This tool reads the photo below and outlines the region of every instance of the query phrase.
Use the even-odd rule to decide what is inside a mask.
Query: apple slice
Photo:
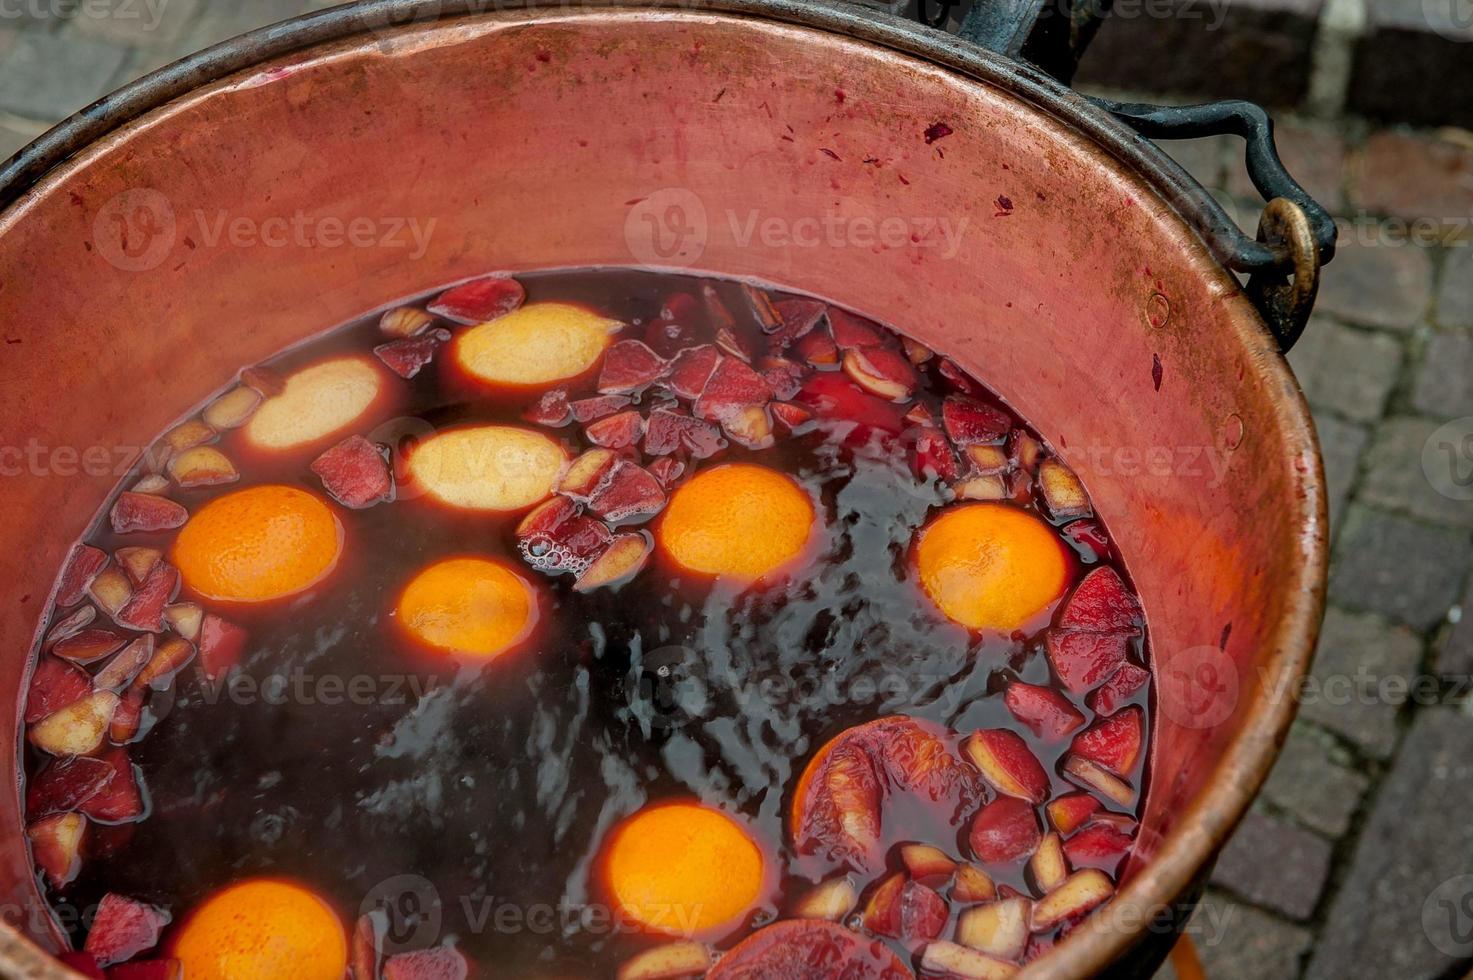
[[[858,347],[847,350],[843,355],[842,369],[859,387],[876,396],[894,402],[905,402],[913,396],[919,379],[911,362],[903,355],[885,347]]]
[[[734,412],[722,421],[722,430],[731,441],[750,449],[763,449],[771,447],[775,442],[774,429],[771,418],[764,405],[751,405]]]
[[[119,704],[109,724],[108,737],[111,742],[118,745],[129,743],[137,738],[142,724],[142,715],[145,702],[145,690],[134,687],[121,693]]]
[[[1056,831],[1044,835],[1029,863],[1029,871],[1034,882],[1041,891],[1046,893],[1061,885],[1069,873],[1069,864],[1066,857],[1062,839]]]
[[[1050,784],[1047,774],[1022,738],[1009,729],[983,729],[977,731],[963,743],[963,752],[982,773],[987,782],[1000,793],[1039,804],[1047,798]]]
[[[68,607],[77,603],[86,595],[93,579],[108,563],[108,555],[99,549],[83,544],[76,547],[71,553],[57,589],[56,604],[60,607]]]
[[[566,390],[561,388],[554,388],[542,394],[533,404],[523,411],[522,417],[528,421],[549,427],[555,428],[564,426],[573,418]]]
[[[758,325],[765,334],[774,333],[782,327],[783,319],[772,298],[766,291],[747,283],[741,283],[740,288]]]
[[[682,350],[672,363],[668,375],[666,385],[675,395],[688,401],[694,401],[700,396],[713,372],[723,357],[714,345],[707,344]]]
[[[801,403],[813,409],[818,417],[826,422],[844,425],[843,436],[846,442],[863,444],[875,433],[891,436],[900,434],[905,427],[902,413],[894,403],[871,395],[857,387],[843,374],[819,372],[809,377],[798,397]]]
[[[1135,793],[1129,784],[1090,760],[1071,755],[1066,758],[1063,765],[1064,774],[1083,787],[1093,790],[1108,799],[1122,806],[1133,806],[1135,802]]]
[[[436,318],[429,313],[412,306],[401,306],[386,311],[380,319],[379,326],[382,335],[393,338],[407,338],[419,333],[429,326]]]
[[[912,878],[919,880],[927,878],[950,878],[957,869],[957,863],[938,847],[919,843],[908,843],[900,847],[901,859]]]
[[[112,966],[107,972],[106,980],[183,980],[183,969],[181,961],[172,958],[168,959],[137,960]]]
[[[686,468],[686,464],[682,461],[670,456],[664,456],[653,461],[646,467],[667,492],[678,483]]]
[[[139,689],[148,688],[165,689],[179,670],[192,660],[195,654],[195,647],[190,641],[176,636],[170,636],[158,643],[151,659],[133,679],[132,686]]]
[[[966,456],[971,464],[973,473],[979,475],[994,475],[1003,473],[1008,470],[1011,464],[1005,450],[1001,445],[990,443],[978,443],[966,447]]]
[[[956,941],[972,949],[1006,960],[1016,960],[1024,954],[1029,936],[1030,900],[1022,897],[1012,897],[965,909],[959,917],[956,932]]]
[[[1131,848],[1134,842],[1133,836],[1110,820],[1100,819],[1088,824],[1063,842],[1063,851],[1072,865],[1095,867],[1110,871]]]
[[[646,428],[643,447],[646,454],[653,456],[662,456],[673,453],[687,454],[696,459],[708,458],[725,447],[720,428],[707,421],[694,418],[675,408],[661,407],[651,411]]]
[[[558,493],[580,503],[587,503],[604,483],[618,457],[612,450],[599,447],[584,452],[570,463],[560,477],[556,488]]]
[[[924,480],[934,478],[949,481],[955,480],[960,472],[959,462],[950,442],[938,428],[930,425],[920,425],[911,430],[914,443],[913,469],[917,477]]]
[[[565,521],[577,514],[578,506],[566,496],[557,495],[536,506],[524,516],[517,526],[514,533],[519,541],[539,535],[550,535]]]
[[[997,888],[990,876],[978,866],[970,864],[959,864],[956,870],[952,884],[951,896],[954,901],[969,903],[994,901],[997,897]]]
[[[161,474],[153,473],[144,476],[131,488],[133,492],[138,493],[156,495],[166,495],[171,487],[170,481]]]
[[[106,764],[110,771],[106,781],[98,792],[79,804],[77,808],[83,813],[95,820],[105,823],[120,823],[135,820],[143,815],[144,801],[137,774],[125,751],[114,746],[100,754],[99,759]]]
[[[174,529],[183,525],[188,518],[188,512],[178,503],[157,495],[125,491],[119,495],[110,512],[110,523],[115,533],[154,532]]]
[[[695,402],[692,411],[696,417],[723,424],[749,408],[764,406],[773,398],[773,392],[768,383],[747,364],[735,358],[721,358]]]
[[[1090,728],[1074,737],[1070,750],[1076,755],[1092,761],[1120,776],[1129,776],[1139,757],[1143,735],[1142,713],[1140,707],[1130,706],[1117,713],[1097,720]]]
[[[622,393],[612,395],[601,395],[572,401],[569,405],[573,420],[579,423],[586,423],[600,419],[622,410],[633,403],[633,399]]]
[[[90,625],[96,619],[97,611],[91,604],[79,607],[56,622],[47,630],[43,642],[43,648],[50,648],[60,641],[77,634]]]
[[[251,419],[263,401],[261,393],[249,386],[239,385],[214,400],[201,414],[203,422],[218,431],[238,428]]]
[[[780,320],[779,325],[770,332],[769,345],[773,351],[784,351],[810,334],[826,314],[826,306],[822,302],[805,299],[788,299],[774,303],[773,307]]]
[[[978,443],[992,443],[1007,435],[1012,429],[1011,421],[1000,411],[976,399],[963,395],[950,395],[943,401],[942,412],[943,427],[954,443],[962,449]]]
[[[616,974],[617,980],[679,980],[683,978],[703,976],[713,964],[712,952],[703,944],[691,940],[662,945],[637,954],[622,964]]]
[[[593,445],[611,449],[622,449],[635,445],[644,434],[645,421],[638,411],[631,409],[608,416],[589,424],[585,429],[585,436]]]
[[[801,338],[792,347],[792,354],[815,368],[828,368],[839,365],[842,354],[830,335],[825,331],[814,330]]]
[[[89,695],[93,690],[91,678],[87,673],[75,665],[50,657],[43,657],[38,660],[30,681],[23,720],[29,726]]]
[[[64,638],[53,646],[51,652],[57,657],[76,663],[88,664],[108,656],[120,649],[127,642],[125,637],[113,631],[99,628],[89,628]]]
[[[357,423],[379,399],[388,378],[376,360],[366,355],[346,355],[328,359],[301,369],[287,377],[281,393],[264,401],[242,430],[246,441],[257,449],[274,452],[290,451],[321,442]]]
[[[373,347],[373,354],[387,367],[402,379],[409,380],[417,376],[424,367],[433,361],[440,347],[451,339],[451,333],[443,328],[437,328],[415,336],[395,340]]]
[[[163,929],[171,920],[169,913],[154,906],[141,903],[114,893],[107,893],[99,902],[84,945],[84,951],[94,956],[99,965],[104,966],[125,961],[156,946]]]
[[[1049,661],[1064,687],[1077,694],[1085,693],[1104,682],[1127,663],[1129,637],[1125,634],[1088,632],[1068,629],[1051,629],[1045,635],[1045,648]]]
[[[87,757],[74,757],[53,761],[27,780],[26,813],[30,819],[37,820],[54,814],[72,811],[103,791],[113,776],[111,765],[101,760]]]
[[[1068,835],[1084,824],[1100,807],[1099,802],[1091,795],[1084,793],[1070,793],[1050,801],[1046,807],[1046,811],[1050,825],[1061,834]]]
[[[758,370],[773,392],[774,398],[781,400],[791,400],[800,390],[809,370],[806,366],[783,357],[770,355],[760,358],[757,362]]]
[[[622,340],[612,345],[605,353],[596,389],[602,394],[634,393],[640,391],[665,375],[671,368],[671,364],[640,340]]]
[[[370,913],[362,915],[357,919],[350,941],[350,952],[349,973],[352,980],[379,980],[379,963],[381,956],[381,935],[387,927],[381,928],[380,923],[384,916],[382,911],[376,909]]]
[[[125,547],[117,550],[114,554],[114,559],[127,573],[132,583],[138,585],[145,581],[163,556],[160,549],[146,547]]]
[[[33,858],[54,888],[61,888],[73,881],[81,867],[80,848],[87,825],[86,819],[79,813],[71,812],[46,817],[29,825],[26,832],[31,844]]]
[[[363,509],[393,498],[393,486],[387,449],[356,434],[342,441],[315,459],[309,469],[321,479],[327,493],[341,504],[351,509]]]
[[[906,336],[901,336],[901,343],[907,357],[913,365],[920,366],[929,361],[934,355],[934,351],[927,346]]]
[[[93,678],[93,683],[98,690],[118,692],[125,688],[153,657],[155,652],[153,634],[146,634],[135,639],[109,661]]]
[[[170,628],[186,640],[194,641],[198,636],[203,616],[203,609],[198,603],[185,602],[166,606],[164,610],[164,618]]]
[[[480,324],[517,310],[525,300],[525,288],[515,279],[502,273],[471,280],[449,289],[439,295],[427,308],[430,313],[464,325]]]
[[[1092,513],[1089,498],[1077,476],[1059,460],[1051,457],[1040,464],[1037,475],[1041,494],[1049,513],[1057,519],[1082,517]]]
[[[144,581],[133,592],[126,604],[114,616],[115,622],[130,629],[151,632],[160,632],[164,629],[163,610],[174,598],[179,586],[179,573],[173,566],[159,561]]]
[[[182,423],[164,435],[163,441],[171,456],[180,454],[198,446],[211,442],[217,434],[214,428],[200,419],[191,419]]]
[[[985,863],[1004,864],[1020,860],[1033,852],[1042,838],[1033,805],[1026,800],[1011,796],[1002,796],[984,806],[974,819],[969,832],[969,844],[976,857]]]
[[[1048,741],[1059,741],[1085,724],[1085,717],[1067,698],[1052,688],[1013,681],[1004,692],[1004,703],[1015,718],[1037,736]]]
[[[1015,975],[1018,969],[1016,965],[959,944],[945,941],[933,941],[924,947],[919,964],[923,973],[959,980],[1005,980]]]
[[[132,597],[133,586],[126,573],[115,565],[107,567],[93,579],[89,592],[95,602],[102,610],[115,619]]]
[[[883,346],[893,342],[891,335],[884,328],[872,321],[831,305],[827,312],[829,323],[834,341],[840,350],[847,352],[855,348]]]
[[[774,401],[769,404],[769,409],[775,421],[781,429],[789,434],[796,434],[815,418],[813,411],[807,407],[791,401]]]
[[[248,636],[246,631],[213,613],[206,613],[201,625],[198,651],[201,667],[207,679],[213,682],[239,664]]]
[[[1011,496],[1007,482],[1003,476],[994,474],[974,476],[958,481],[952,485],[952,490],[957,499],[976,501],[994,501],[1007,500]]]
[[[1120,667],[1106,682],[1089,695],[1088,704],[1091,710],[1097,715],[1115,714],[1151,677],[1148,671],[1132,663],[1127,662]]]
[[[846,875],[826,881],[812,889],[796,902],[792,910],[794,916],[801,919],[819,919],[840,922],[847,918],[854,909],[858,900],[858,890],[853,880]]]
[[[602,587],[621,583],[635,576],[645,566],[651,551],[651,544],[645,535],[634,533],[617,535],[599,557],[595,559],[575,581],[574,591],[587,592]]]
[[[167,467],[170,475],[176,484],[182,488],[221,485],[236,482],[240,475],[232,462],[223,452],[212,446],[197,446],[170,458]]]
[[[115,693],[108,691],[97,691],[53,713],[31,726],[27,732],[28,740],[38,748],[56,756],[86,755],[96,750],[101,744],[119,700]]]
[[[1126,588],[1118,573],[1110,566],[1100,566],[1084,577],[1066,602],[1055,625],[1060,628],[1086,632],[1113,633],[1135,636],[1141,634],[1143,618],[1140,607],[1135,597]]]
[[[383,980],[465,980],[469,973],[469,965],[463,955],[457,949],[442,946],[436,948],[396,954],[388,957],[383,964]]]
[[[903,874],[895,874],[881,882],[865,905],[862,920],[864,928],[881,935],[912,940],[927,940],[937,938],[945,927],[949,913],[943,900],[932,888],[910,880]]]
[[[1108,875],[1097,869],[1089,868],[1074,873],[1057,887],[1033,905],[1031,928],[1035,931],[1046,931],[1066,921],[1076,921],[1112,897],[1114,893],[1114,885]]]
[[[1014,429],[1009,440],[1010,455],[1020,470],[1029,474],[1035,474],[1044,456],[1043,446],[1037,439],[1022,429]]]
[[[658,480],[645,469],[626,459],[619,459],[614,461],[608,472],[587,502],[591,511],[611,523],[616,523],[644,518],[659,512],[666,504],[666,495]]]

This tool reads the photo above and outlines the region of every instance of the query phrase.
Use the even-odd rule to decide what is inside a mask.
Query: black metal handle
[[[964,18],[959,33],[961,37],[990,50],[1034,65],[1066,85],[1071,82],[1081,56],[1111,8],[1112,0],[977,0]]]

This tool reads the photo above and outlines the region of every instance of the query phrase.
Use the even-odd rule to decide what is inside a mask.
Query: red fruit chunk
[[[943,426],[955,445],[962,447],[978,443],[993,442],[1008,434],[1012,424],[1006,415],[994,408],[970,397],[959,395],[951,395],[944,400],[942,408]]]
[[[554,527],[533,531],[519,538],[518,544],[523,557],[532,567],[549,574],[568,572],[580,575],[608,547],[613,535],[602,522],[580,515],[571,515],[562,520]]]
[[[434,949],[396,954],[386,959],[383,969],[383,980],[465,980],[469,973],[468,965],[463,955],[452,948],[441,947]]]
[[[811,978],[828,977],[858,980],[912,980],[913,974],[882,942],[864,936],[833,922],[807,919],[789,919],[772,924],[751,934],[718,960],[706,977],[710,980],[806,980]]]
[[[683,350],[672,364],[666,384],[678,397],[693,401],[699,397],[722,356],[714,346],[707,344]]]
[[[25,724],[33,724],[92,693],[92,682],[87,673],[76,666],[50,657],[43,657],[38,662],[31,678],[24,716]]]
[[[646,428],[644,446],[645,453],[652,456],[662,456],[674,453],[688,454],[697,459],[703,459],[715,454],[725,445],[718,427],[706,421],[694,418],[676,409],[658,408],[651,412]]]
[[[749,284],[742,284],[741,289],[758,324],[764,333],[772,333],[780,328],[783,322],[772,298],[767,292]]]
[[[814,412],[805,406],[789,401],[773,401],[768,407],[775,421],[784,429],[791,433],[795,432],[814,419]]]
[[[1042,839],[1042,835],[1033,805],[1026,800],[1010,796],[1001,796],[981,809],[974,820],[969,832],[969,842],[974,855],[981,861],[992,863],[1007,863],[1021,860],[1032,854]]]
[[[143,814],[143,799],[136,772],[125,751],[120,748],[110,748],[97,758],[109,768],[109,775],[101,790],[78,805],[77,809],[93,819],[107,823],[120,823],[136,819]]]
[[[725,423],[739,416],[744,410],[765,405],[773,396],[772,389],[763,378],[744,362],[733,358],[723,358],[716,366],[693,407],[693,414],[704,419]]]
[[[61,963],[80,974],[93,980],[106,980],[105,974],[98,965],[96,959],[91,954],[84,952],[65,952],[58,955],[58,959]]]
[[[517,280],[504,276],[490,276],[462,284],[446,291],[427,307],[429,312],[461,324],[475,325],[514,311],[521,306],[525,298],[525,290]]]
[[[169,923],[170,915],[164,910],[109,892],[99,903],[84,945],[84,951],[93,955],[100,966],[105,966],[127,960],[157,945],[163,927]]]
[[[781,320],[776,330],[768,331],[773,334],[769,342],[773,350],[784,350],[810,333],[824,315],[826,310],[825,304],[815,300],[799,299],[792,299],[776,302],[773,306]]]
[[[605,394],[624,393],[638,391],[663,376],[670,368],[671,364],[642,342],[637,340],[623,340],[612,345],[606,352],[597,385],[598,391]]]
[[[1115,714],[1099,720],[1088,729],[1075,737],[1070,750],[1075,754],[1095,762],[1118,775],[1128,776],[1139,757],[1142,740],[1142,712],[1138,707],[1130,706]]]
[[[134,679],[133,685],[139,689],[150,687],[157,689],[165,689],[176,673],[195,656],[195,648],[192,643],[178,636],[169,636],[158,644],[151,660]]]
[[[29,819],[38,820],[52,814],[72,811],[98,795],[110,782],[114,774],[112,767],[101,759],[86,757],[74,757],[51,762],[27,781],[26,810]]]
[[[1142,613],[1134,596],[1127,591],[1117,572],[1112,567],[1104,566],[1095,569],[1085,576],[1065,604],[1056,624],[1059,628],[1093,632],[1138,635],[1141,629]]]
[[[793,398],[801,389],[803,380],[807,373],[805,366],[786,358],[769,356],[761,358],[758,362],[759,372],[772,390],[775,398],[785,400]]]
[[[174,567],[163,562],[159,562],[140,586],[135,590],[127,603],[115,618],[120,625],[133,629],[151,632],[160,632],[164,629],[163,616],[164,607],[173,600],[179,586],[179,573]]]
[[[311,471],[321,479],[325,490],[338,502],[351,509],[361,509],[391,499],[393,490],[387,450],[359,435],[353,435],[320,455],[311,465]]]
[[[1072,867],[1095,867],[1111,871],[1116,862],[1129,851],[1133,843],[1133,837],[1110,821],[1093,821],[1065,840],[1063,846],[1065,854]]]
[[[921,426],[914,429],[914,447],[913,468],[918,478],[925,479],[937,478],[947,481],[955,480],[961,474],[958,460],[950,443],[939,429],[931,426]]]
[[[1089,696],[1088,705],[1096,715],[1106,715],[1113,714],[1121,707],[1146,683],[1150,676],[1148,671],[1134,664],[1127,662],[1101,686]]]
[[[650,463],[647,468],[667,491],[669,490],[685,471],[685,463],[680,460],[670,456],[664,456]]]
[[[733,326],[717,329],[713,339],[718,349],[746,363],[751,363],[759,352],[759,342],[740,327]]]
[[[848,351],[843,358],[843,370],[859,385],[872,394],[890,401],[901,402],[909,400],[914,392],[919,379],[913,366],[907,357],[898,352],[883,347],[861,347]]]
[[[1052,800],[1046,807],[1049,821],[1055,830],[1062,834],[1068,835],[1083,825],[1100,807],[1099,800],[1086,793],[1070,793]]]
[[[975,396],[982,394],[982,388],[954,362],[948,358],[943,358],[939,361],[937,371],[953,390],[965,395]]]
[[[1061,534],[1071,542],[1077,552],[1083,557],[1096,561],[1104,559],[1109,553],[1108,539],[1098,524],[1090,520],[1078,520],[1062,528]]]
[[[452,338],[450,332],[442,328],[437,328],[415,336],[401,339],[373,347],[373,352],[383,363],[402,378],[413,379],[421,369],[432,361],[440,345]]]
[[[523,412],[523,418],[534,423],[550,427],[560,427],[568,423],[572,417],[566,390],[558,388],[547,391],[534,403]]]
[[[833,340],[826,332],[812,331],[797,341],[792,347],[793,355],[815,367],[830,367],[838,364],[840,360],[840,352]]]
[[[378,968],[380,953],[380,931],[378,923],[379,917],[384,916],[380,910],[360,916],[356,923],[351,937],[349,971],[352,980],[378,980],[379,975]]]
[[[112,654],[122,647],[126,641],[125,637],[110,630],[94,628],[87,629],[58,641],[52,648],[52,652],[55,656],[78,663],[90,663]]]
[[[248,635],[246,631],[213,613],[207,613],[202,622],[198,646],[200,665],[208,679],[213,681],[239,663]]]
[[[137,737],[141,724],[146,690],[139,688],[130,688],[122,695],[109,724],[108,738],[116,744],[125,744]]]
[[[128,685],[138,673],[153,657],[155,644],[153,635],[144,635],[136,639],[110,660],[93,678],[93,685],[98,690],[118,691]]]
[[[885,346],[892,341],[888,332],[874,322],[835,307],[829,307],[827,312],[834,342],[840,350],[846,351],[856,348]]]
[[[634,463],[622,459],[615,462],[589,501],[589,508],[596,514],[611,522],[618,522],[655,514],[665,505],[666,495],[658,480],[646,470]]]
[[[126,491],[120,495],[110,512],[110,519],[113,530],[118,533],[151,532],[173,529],[182,526],[188,518],[188,513],[182,505],[161,496]]]
[[[1005,705],[1018,721],[1039,737],[1049,741],[1059,740],[1084,725],[1085,717],[1068,699],[1054,689],[1015,681],[1007,687],[1004,697]]]
[[[628,396],[620,394],[599,396],[573,401],[569,405],[574,421],[582,424],[607,416],[623,409],[632,403]]]
[[[1103,682],[1127,662],[1127,637],[1123,635],[1055,629],[1047,633],[1045,642],[1048,658],[1060,680],[1068,690],[1077,693],[1085,693]]]
[[[108,556],[102,550],[86,545],[78,545],[71,555],[58,587],[56,604],[61,607],[71,606],[80,601],[85,595],[94,577],[108,563]]]
[[[913,940],[928,940],[936,938],[945,928],[949,913],[945,902],[937,892],[925,885],[909,880],[902,874],[896,874],[882,882],[866,906],[863,921],[865,928],[882,935]]]
[[[991,786],[1000,793],[1040,803],[1047,798],[1050,783],[1047,774],[1024,740],[1016,733],[1007,729],[983,729],[975,732],[964,744],[963,748],[966,755],[978,768]]]
[[[643,433],[645,424],[644,420],[637,410],[631,409],[611,415],[590,424],[585,428],[585,434],[591,444],[612,449],[619,449],[631,446],[638,442]]]
[[[687,323],[693,322],[702,312],[702,304],[693,294],[686,292],[676,292],[666,297],[662,303],[660,310],[660,318]]]
[[[49,647],[63,639],[74,635],[89,625],[96,619],[97,609],[91,605],[85,605],[77,608],[55,623],[46,633],[43,645]]]
[[[856,427],[853,434],[862,441],[875,431],[889,435],[898,435],[904,428],[903,414],[895,404],[867,394],[842,375],[834,373],[819,373],[809,377],[796,400],[813,408],[818,416],[826,421],[854,423]]]
[[[81,814],[69,812],[48,817],[30,824],[26,829],[35,863],[42,870],[53,887],[62,888],[74,880],[81,868],[80,849],[88,824]]]
[[[155,959],[121,964],[111,967],[107,972],[106,980],[183,980],[182,962],[175,959]]]

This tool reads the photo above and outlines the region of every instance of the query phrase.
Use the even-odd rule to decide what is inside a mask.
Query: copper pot
[[[749,277],[834,298],[912,333],[986,380],[1081,472],[1120,545],[1150,617],[1158,687],[1150,795],[1137,853],[1110,914],[1092,917],[1028,976],[1085,977],[1123,960],[1153,935],[1145,913],[1170,909],[1201,875],[1250,802],[1284,737],[1321,618],[1326,557],[1325,483],[1308,409],[1254,298],[1287,340],[1306,307],[1323,215],[1306,204],[1279,204],[1267,244],[1223,239],[1183,176],[1117,118],[1020,62],[915,26],[839,8],[748,0],[664,8],[652,3],[489,9],[383,2],[331,10],[230,42],[110,97],[24,151],[0,173],[0,314],[5,326],[0,445],[8,448],[0,540],[10,600],[0,607],[0,724],[14,732],[39,619],[62,561],[138,447],[248,364],[366,310],[439,283],[495,270],[657,263]],[[24,851],[18,786],[0,795],[1,974],[70,977],[42,952],[57,943]],[[1251,299],[1223,262],[1258,272]],[[0,743],[0,767],[17,772],[15,738]]]

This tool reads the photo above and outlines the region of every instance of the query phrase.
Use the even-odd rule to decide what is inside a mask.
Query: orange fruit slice
[[[195,512],[178,533],[170,556],[188,589],[206,598],[238,602],[263,602],[300,593],[319,583],[336,567],[343,546],[343,530],[329,504],[308,491],[285,485],[263,485],[235,491],[216,498]]]
[[[453,507],[470,510],[502,512],[526,509],[550,496],[568,457],[558,442],[541,433],[511,426],[484,425],[446,430],[429,438],[409,454],[407,474],[411,485],[419,487],[432,498]]]
[[[376,402],[382,392],[385,375],[370,358],[359,356],[346,356],[328,360],[300,370],[286,378],[281,392],[261,403],[244,428],[245,439],[258,448],[276,451],[288,450],[319,442],[351,426]]]
[[[1061,596],[1068,582],[1069,564],[1061,543],[1046,522],[1021,509],[1002,503],[978,503],[949,508],[921,531],[916,550],[916,562],[923,590],[948,618],[971,629],[1015,630],[1025,624]]]
[[[211,896],[186,919],[172,944],[171,955],[182,963],[183,975],[193,980],[341,980],[347,968],[347,944],[343,926],[331,908],[319,896],[297,885],[275,879],[255,879],[233,885]]]
[[[622,325],[581,305],[557,302],[532,303],[459,334],[452,354],[458,366],[472,378],[488,384],[521,387],[548,386],[577,377],[592,369],[611,342],[612,334]]]
[[[395,613],[402,626],[418,641],[443,652],[484,659],[495,658],[516,646],[530,634],[538,615],[536,595],[531,585],[508,565],[495,560],[471,557],[442,560],[421,570],[401,592]]]
[[[762,466],[735,463],[716,466],[698,473],[674,493],[657,527],[657,541],[675,563],[690,572],[745,581],[756,580],[784,566],[803,553],[812,538],[816,515],[812,500],[792,477]]]
[[[720,811],[692,801],[655,805],[639,811],[615,828],[604,849],[604,870],[611,897],[626,918],[649,930],[674,935],[690,936],[733,927],[761,899],[767,877],[763,853],[742,824]]]

